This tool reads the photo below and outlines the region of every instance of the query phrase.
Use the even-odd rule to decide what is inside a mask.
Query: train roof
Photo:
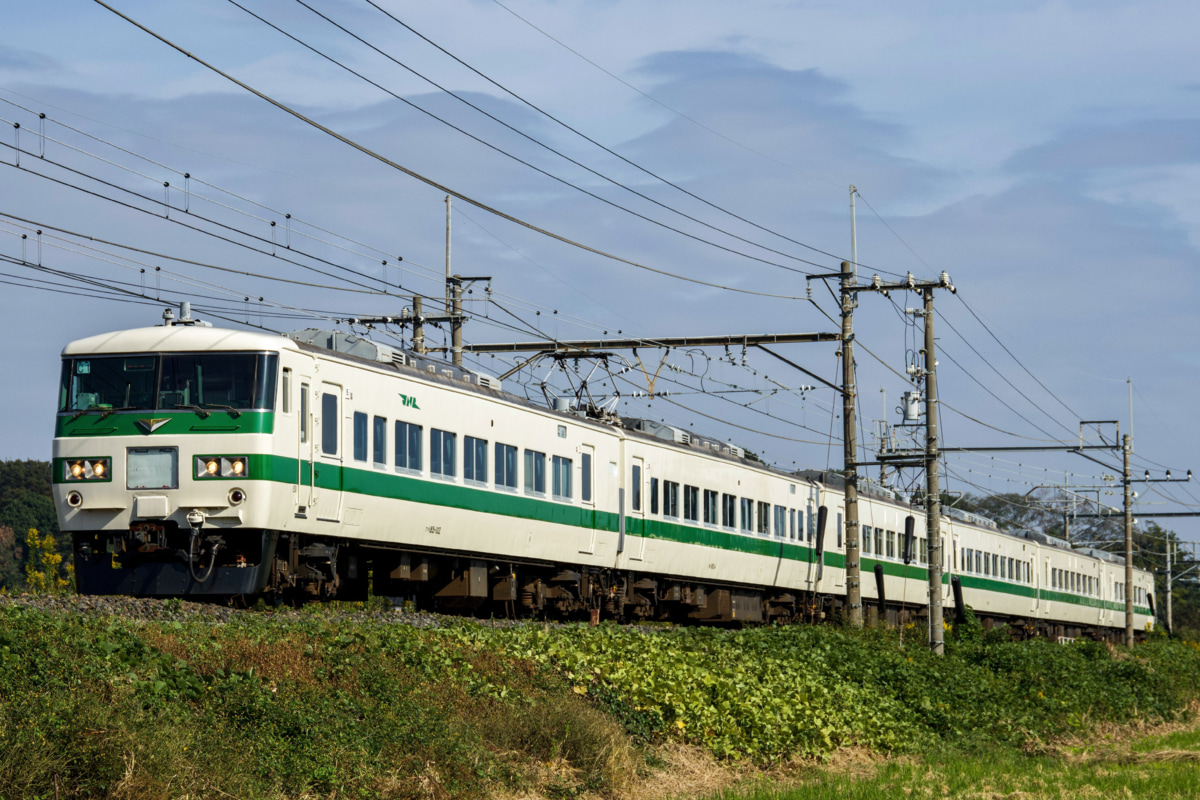
[[[275,351],[283,349],[298,349],[291,341],[278,335],[194,325],[169,325],[122,330],[101,334],[70,342],[62,351],[62,356],[73,356],[108,353],[112,354],[187,351]]]

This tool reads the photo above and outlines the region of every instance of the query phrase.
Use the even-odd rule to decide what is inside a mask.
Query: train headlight
[[[196,456],[195,461],[195,467],[194,474],[197,479],[220,478],[244,478],[249,476],[249,461],[247,456]]]
[[[65,463],[65,480],[70,481],[108,480],[109,464],[107,458],[73,459]]]

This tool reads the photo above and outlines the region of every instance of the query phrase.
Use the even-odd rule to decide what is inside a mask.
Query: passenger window
[[[722,494],[722,523],[723,527],[730,529],[736,528],[737,506],[737,497],[729,494]]]
[[[650,512],[653,514],[659,514],[659,479],[652,477],[650,480]]]
[[[691,522],[697,522],[699,517],[699,487],[684,485],[684,519]]]
[[[552,466],[553,468],[552,491],[555,499],[568,500],[572,499],[572,460],[564,457],[553,456]]]
[[[525,450],[524,455],[524,468],[525,472],[524,487],[527,492],[544,495],[546,490],[545,467],[545,454],[537,451]]]
[[[741,530],[748,532],[753,531],[753,527],[754,501],[748,498],[741,498],[741,510],[740,526]]]
[[[421,450],[422,440],[422,427],[401,421],[396,421],[394,435],[394,446],[395,468],[419,472],[422,468]]]
[[[663,481],[663,515],[674,518],[679,518],[679,483],[670,481]]]
[[[373,419],[373,438],[372,443],[373,463],[379,466],[386,466],[387,442],[387,419],[376,415]]]
[[[862,533],[862,550],[864,554],[872,554],[872,533],[870,527],[865,525],[861,527]]]
[[[282,371],[282,388],[281,411],[286,414],[291,412],[291,380],[292,372],[290,368],[284,368]]]
[[[367,443],[368,429],[368,421],[367,414],[360,412],[355,412],[353,416],[353,450],[354,460],[366,462],[368,445]]]
[[[704,520],[705,524],[712,524],[714,525],[718,523],[718,493],[713,490],[704,490]]]
[[[436,429],[431,429],[430,445],[431,463],[431,474],[451,478],[456,477],[456,434]]]
[[[467,435],[464,439],[464,479],[480,483],[487,483],[487,441]]]
[[[495,458],[495,480],[497,488],[517,489],[517,451],[516,447],[496,442],[494,450]]]

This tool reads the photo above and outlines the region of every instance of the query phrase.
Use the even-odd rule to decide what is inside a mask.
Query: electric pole
[[[923,287],[924,307],[926,443],[925,456],[928,566],[930,646],[934,653],[940,655],[944,652],[944,635],[942,593],[942,550],[940,530],[940,495],[938,465],[938,417],[933,302],[933,286],[927,285]]]
[[[860,547],[860,531],[857,496],[858,485],[856,427],[855,413],[857,392],[855,382],[853,347],[853,310],[857,303],[853,266],[844,260],[841,264],[841,303],[842,319],[841,340],[844,461],[846,532],[846,578],[848,621],[852,626],[861,627],[863,623],[861,592]]]
[[[1130,434],[1125,434],[1122,441],[1123,459],[1124,514],[1125,568],[1125,642],[1127,647],[1132,648],[1134,644],[1133,575],[1133,549],[1132,484],[1130,462],[1132,446]]]

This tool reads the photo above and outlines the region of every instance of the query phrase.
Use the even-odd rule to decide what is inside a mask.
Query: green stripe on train
[[[317,462],[314,475],[312,461],[265,454],[248,454],[248,480],[265,480],[283,484],[313,484],[318,489],[413,502],[612,533],[619,532],[619,517],[615,513],[513,493],[381,471]],[[807,563],[816,562],[816,548],[772,538],[741,535],[729,531],[626,515],[626,535]],[[1037,588],[969,575],[960,575],[963,587],[1032,598],[1037,595]],[[862,557],[864,574],[869,574],[876,564],[882,565],[885,575],[913,580],[927,580],[928,567]],[[1097,606],[1112,610],[1123,610],[1125,604],[1041,589],[1042,600]],[[823,565],[837,569],[845,569],[844,553],[825,551]],[[943,583],[948,583],[951,574],[943,572]],[[1149,615],[1149,609],[1137,609],[1137,613]]]

